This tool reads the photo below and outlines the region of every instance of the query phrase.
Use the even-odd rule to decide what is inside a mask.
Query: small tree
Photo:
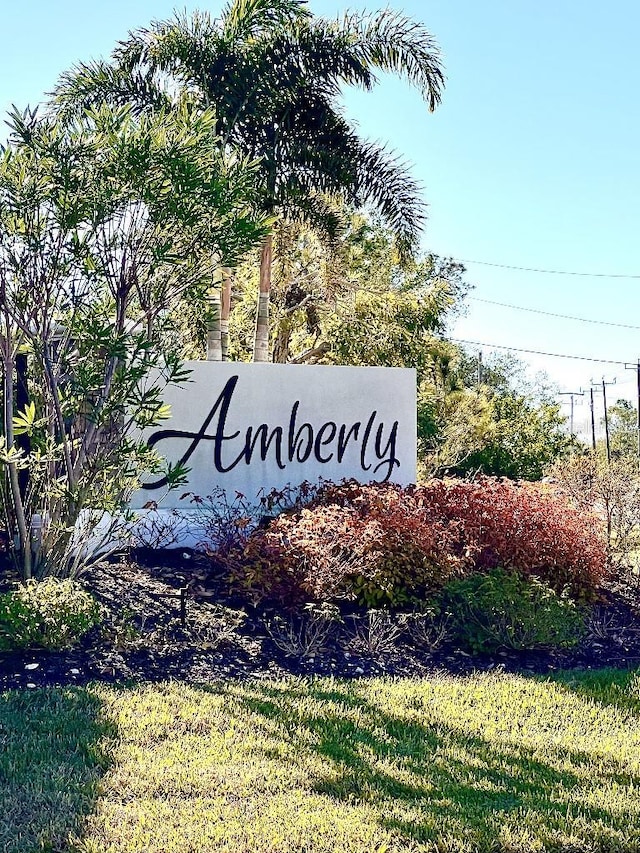
[[[630,458],[613,459],[610,463],[600,454],[590,452],[572,455],[569,459],[557,463],[551,470],[553,477],[564,491],[569,494],[578,506],[588,511],[595,511],[601,518],[607,533],[607,551],[608,563],[615,572],[622,572],[637,567],[640,544],[640,530],[638,526],[640,515],[640,477],[637,470],[637,460]]]
[[[4,470],[2,502],[8,531],[17,544],[15,554],[26,579],[36,570],[68,572],[79,553],[73,542],[80,518],[92,524],[103,511],[120,511],[143,469],[157,469],[161,463],[136,436],[136,431],[168,415],[162,401],[162,384],[186,379],[173,320],[184,301],[203,301],[220,256],[238,259],[266,233],[252,206],[253,171],[244,161],[223,156],[214,136],[215,117],[209,112],[194,114],[185,109],[135,119],[128,109],[111,110],[104,107],[67,125],[29,112],[11,115],[11,138],[0,159],[0,359],[4,380],[3,434],[0,461]],[[27,356],[29,402],[16,412],[16,359]],[[178,481],[181,471],[168,471],[170,484]],[[29,438],[29,446],[19,446],[20,435]]]
[[[611,456],[615,459],[635,460],[637,470],[638,462],[638,421],[637,410],[627,399],[618,399],[614,405],[609,407],[608,413]]]

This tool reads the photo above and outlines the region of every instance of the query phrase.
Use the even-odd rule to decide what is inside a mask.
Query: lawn
[[[605,672],[562,674],[551,680],[500,674],[406,680],[227,682],[200,688],[179,683],[119,689],[107,686],[0,694],[0,851],[82,851],[86,853],[200,853],[206,851],[288,851],[360,853],[414,851],[482,853],[486,851],[640,851],[640,677],[637,673]]]

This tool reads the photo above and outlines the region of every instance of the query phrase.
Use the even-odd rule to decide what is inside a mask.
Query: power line
[[[544,274],[575,276],[598,278],[635,279],[640,279],[640,274],[628,274],[596,273],[532,268],[474,260],[466,259],[459,259],[459,262],[465,264],[474,264],[498,268]]]
[[[634,330],[640,330],[640,326],[636,325],[618,323],[591,319],[551,312],[540,309],[531,308],[477,297],[468,297],[470,300],[512,309],[534,313],[557,318],[565,319],[587,323]]]
[[[487,343],[462,339],[453,338],[449,339],[454,342],[493,349],[501,349],[505,350],[565,359],[620,365],[625,365],[625,362],[607,359],[603,359],[565,354],[553,353],[534,350]]]

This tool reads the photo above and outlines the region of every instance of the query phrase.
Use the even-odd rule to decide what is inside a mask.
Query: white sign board
[[[416,378],[414,369],[200,362],[190,362],[191,381],[180,387],[168,387],[162,397],[171,407],[172,418],[145,432],[146,442],[173,464],[180,462],[190,469],[187,486],[167,493],[164,477],[149,477],[131,503],[138,508],[152,501],[164,508],[181,507],[180,496],[187,491],[205,498],[216,487],[243,493],[250,501],[260,492],[308,481],[354,479],[362,483],[387,481],[405,485],[416,482]]]

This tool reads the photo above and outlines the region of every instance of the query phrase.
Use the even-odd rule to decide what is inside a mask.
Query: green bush
[[[579,642],[585,627],[584,615],[565,590],[560,595],[536,577],[526,577],[497,568],[485,573],[480,573],[449,583],[440,596],[440,607],[452,614],[455,636],[474,652],[491,652],[502,647],[517,650],[548,648],[568,648]]]
[[[48,649],[63,649],[73,645],[101,620],[100,608],[97,602],[74,581],[51,577],[39,582],[30,581],[0,596],[0,649],[26,648],[36,646]]]

